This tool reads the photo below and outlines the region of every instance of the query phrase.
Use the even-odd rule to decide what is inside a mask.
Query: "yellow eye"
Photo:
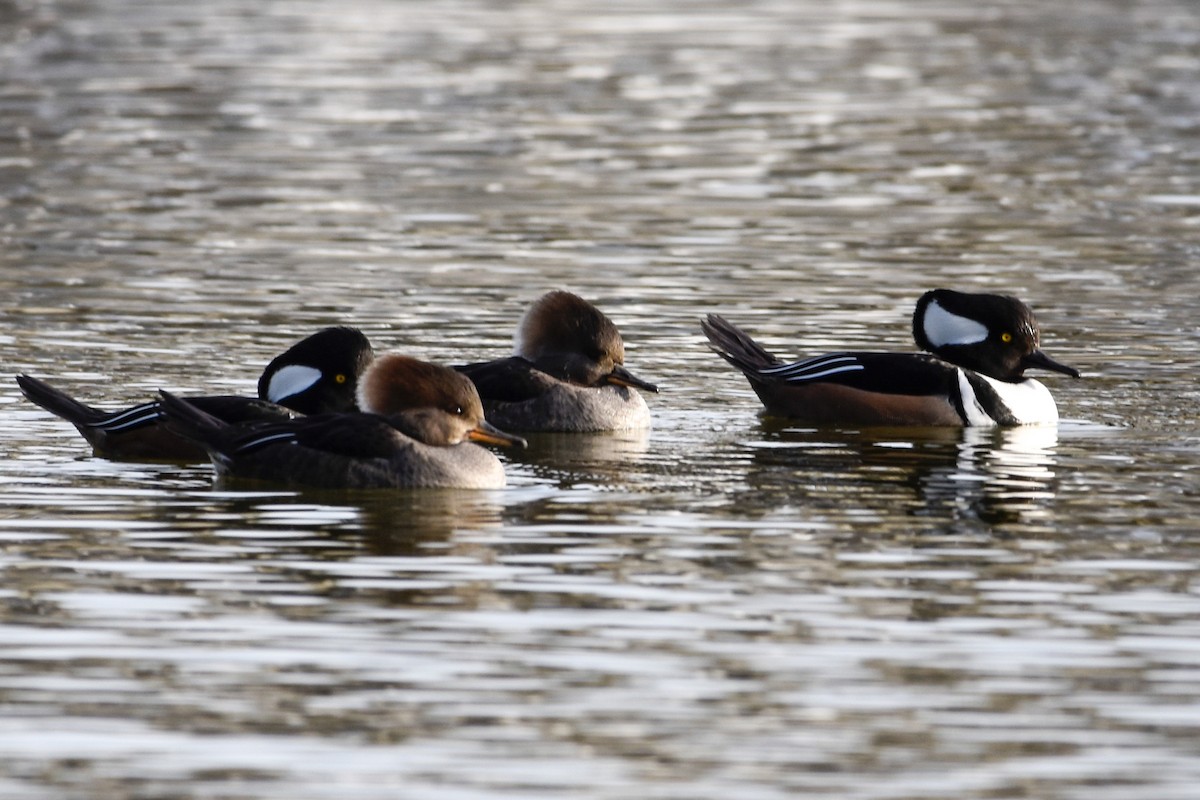
[[[337,384],[344,384],[347,380],[347,376],[344,374],[337,374],[334,379]]]
[[[1013,339],[1012,333],[1007,332],[1001,333],[1001,337],[1002,342],[1007,343],[1011,343]]]

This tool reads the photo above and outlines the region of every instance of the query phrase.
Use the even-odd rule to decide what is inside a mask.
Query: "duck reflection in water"
[[[509,462],[524,464],[538,480],[548,481],[561,490],[587,485],[609,487],[632,488],[629,483],[642,471],[630,469],[632,463],[645,461],[649,448],[650,430],[646,428],[567,435],[553,433],[527,434],[528,449],[508,453]]]
[[[755,454],[748,478],[755,498],[746,500],[746,506],[774,507],[802,502],[817,515],[834,519],[867,515],[878,508],[881,516],[891,516],[898,507],[910,518],[927,518],[941,525],[973,520],[989,524],[1038,522],[1056,493],[1055,452],[1058,440],[1058,426],[1024,426],[1009,428],[914,428],[851,430],[794,429],[777,420],[762,421],[763,439],[751,444]],[[802,501],[798,497],[798,484],[803,487]]]
[[[309,553],[309,557],[347,557],[343,545],[356,552],[364,546],[377,555],[419,555],[446,552],[453,534],[465,532],[475,533],[500,528],[504,506],[494,493],[455,489],[340,489],[264,490],[263,482],[226,475],[215,478],[214,492],[197,515],[189,517],[200,528],[209,520],[212,536],[221,536],[230,517],[244,518],[255,524],[279,526],[306,533],[305,540],[328,537],[328,543]]]
[[[468,490],[389,490],[317,489],[264,491],[262,483],[227,476],[216,479],[217,492],[209,494],[186,514],[190,535],[201,535],[212,548],[229,548],[229,560],[260,558],[262,551],[248,545],[248,539],[272,531],[263,547],[269,548],[272,566],[264,580],[265,590],[307,596],[352,595],[364,602],[395,607],[434,606],[474,607],[479,603],[493,559],[478,552],[501,534],[503,506],[493,493]],[[247,526],[230,529],[229,519],[245,520]]]

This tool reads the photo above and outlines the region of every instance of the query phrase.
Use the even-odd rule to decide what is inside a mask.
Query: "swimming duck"
[[[329,327],[307,337],[270,361],[258,381],[258,398],[231,396],[191,397],[188,401],[207,412],[228,422],[283,419],[299,414],[343,411],[355,408],[358,377],[374,356],[370,343],[359,330],[348,327]],[[90,444],[96,456],[116,460],[191,462],[206,459],[205,450],[161,426],[162,412],[157,400],[116,411],[107,411],[84,404],[59,389],[29,375],[17,375],[16,380],[27,399],[73,424]]]
[[[375,359],[362,376],[358,393],[359,412],[321,414],[266,424],[252,423],[230,424],[167,392],[162,392],[162,406],[172,430],[205,447],[219,475],[322,488],[502,488],[506,483],[503,465],[492,452],[472,442],[524,446],[525,441],[487,423],[479,397],[471,381],[452,369],[390,352]]]
[[[766,413],[817,425],[886,426],[1001,426],[1056,423],[1059,414],[1053,397],[1043,384],[1024,375],[1026,368],[1041,368],[1079,378],[1079,372],[1050,358],[1040,350],[1040,328],[1030,308],[1015,297],[995,294],[973,294],[940,288],[925,293],[918,301],[913,318],[913,336],[925,353],[841,352],[786,363],[766,350],[742,330],[714,313],[700,324],[715,351],[744,374],[764,404]]]
[[[649,409],[637,389],[657,393],[658,387],[633,375],[624,366],[624,344],[619,331],[609,318],[589,302],[572,293],[559,290],[549,292],[532,303],[521,320],[515,338],[514,355],[507,358],[456,367],[476,384],[488,419],[507,429],[529,432],[592,432],[649,427]]]

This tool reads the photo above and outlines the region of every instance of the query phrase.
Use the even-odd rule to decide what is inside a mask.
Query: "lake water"
[[[1189,0],[957,3],[923,0],[588,3],[581,0],[362,2],[0,0],[0,797],[10,800],[156,798],[384,800],[1041,798],[1190,800],[1200,795],[1200,327],[1199,15]],[[504,354],[525,304],[560,286],[590,297],[622,327],[633,372],[660,385],[648,433],[534,438],[528,451],[505,455],[510,486],[501,492],[315,493],[213,483],[211,467],[119,464],[93,458],[73,428],[23,400],[10,376],[27,370],[99,405],[118,407],[169,390],[249,393],[269,357],[324,324],[357,324],[382,348],[454,364]],[[935,286],[1020,294],[1040,315],[1046,352],[1084,372],[1083,380],[1046,376],[1064,417],[1057,429],[986,431],[817,431],[763,421],[749,386],[706,348],[697,320],[718,310],[788,357],[846,348],[909,350],[912,303]]]

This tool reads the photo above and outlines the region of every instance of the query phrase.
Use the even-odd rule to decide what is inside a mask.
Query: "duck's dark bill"
[[[616,366],[612,372],[606,378],[606,382],[610,384],[635,388],[655,393],[659,391],[657,386],[638,378],[621,366]]]
[[[1026,367],[1037,367],[1065,374],[1075,378],[1079,378],[1080,374],[1078,370],[1055,361],[1038,349],[1023,358]]]

